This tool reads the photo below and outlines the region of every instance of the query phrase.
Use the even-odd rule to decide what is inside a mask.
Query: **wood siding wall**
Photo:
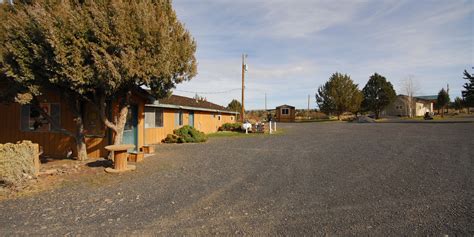
[[[294,108],[288,107],[277,107],[275,112],[276,114],[276,121],[279,122],[294,122],[295,120],[296,111]],[[287,109],[289,110],[289,114],[286,115],[282,114],[282,109]]]
[[[76,155],[76,146],[73,138],[54,131],[45,132],[31,131],[25,131],[21,130],[21,104],[12,103],[10,104],[0,104],[0,123],[3,127],[0,130],[0,143],[16,143],[17,141],[28,140],[38,144],[42,147],[44,155],[60,158],[65,158],[67,153],[71,148]],[[49,93],[48,95],[41,98],[41,102],[48,103],[60,103],[60,118],[61,127],[74,133],[75,125],[73,121],[73,115],[69,109],[67,104],[63,102],[57,94],[53,93]],[[107,131],[103,137],[86,137],[88,156],[92,158],[105,157],[108,153],[104,148],[109,142]],[[144,143],[144,101],[137,97],[133,96],[132,99],[138,106],[138,144],[140,148]]]
[[[217,132],[219,127],[220,127],[225,123],[235,123],[235,115],[229,114],[221,114],[221,120],[218,120],[218,113],[207,112],[201,111],[194,111],[194,127],[199,130],[207,134]],[[145,144],[157,144],[161,142],[168,134],[172,134],[174,130],[181,126],[175,126],[175,113],[180,110],[168,109],[163,109],[163,127],[157,128],[145,128]],[[183,114],[183,125],[189,125],[189,110],[182,110]]]
[[[60,133],[52,131],[47,132],[33,131],[23,131],[21,128],[21,104],[11,103],[13,104],[0,104],[0,111],[2,115],[0,118],[0,124],[2,124],[2,128],[0,134],[0,143],[16,143],[17,141],[28,140],[39,144],[42,148],[44,154],[60,158],[65,158],[67,153],[71,148],[75,153],[76,149],[74,139]],[[48,103],[56,103],[60,104],[60,122],[62,127],[70,131],[75,131],[75,125],[73,121],[73,116],[66,104],[62,102],[59,96],[51,94],[42,98],[41,102]],[[87,138],[86,140],[89,156],[94,157],[98,157],[102,155],[102,149],[104,146],[105,139],[101,138]]]

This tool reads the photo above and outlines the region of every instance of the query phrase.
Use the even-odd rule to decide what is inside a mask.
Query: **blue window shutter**
[[[22,105],[21,108],[21,130],[24,131],[28,131],[30,130],[29,127],[30,108],[30,105]]]
[[[57,131],[61,129],[61,117],[60,108],[60,104],[51,104],[51,117],[54,122],[55,123],[50,126],[53,131]],[[58,125],[58,127],[54,126],[54,124],[56,124]]]

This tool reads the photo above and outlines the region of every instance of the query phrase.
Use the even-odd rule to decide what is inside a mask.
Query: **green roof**
[[[437,97],[439,96],[435,95],[430,95],[426,96],[415,96],[415,98],[427,100],[437,100]]]

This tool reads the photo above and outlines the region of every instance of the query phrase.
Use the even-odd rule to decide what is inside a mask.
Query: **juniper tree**
[[[460,97],[456,97],[453,103],[452,104],[453,108],[459,111],[460,113],[461,111],[464,107],[465,102]]]
[[[115,133],[114,145],[121,143],[125,123],[133,91],[146,86],[155,97],[160,98],[168,95],[176,84],[190,79],[196,75],[196,61],[194,55],[197,46],[190,34],[179,21],[169,0],[147,0],[137,1],[127,0],[83,1],[79,0],[47,1],[36,0],[29,4],[18,3],[13,7],[3,7],[2,18],[8,20],[2,21],[2,45],[0,61],[2,76],[11,88],[15,88],[15,102],[31,103],[47,89],[53,89],[61,92],[70,104],[76,104],[79,108],[82,103],[90,103],[100,113],[103,123]],[[76,137],[76,143],[84,143],[82,119],[83,115],[80,108],[75,116],[77,127],[75,134],[63,130],[64,133]],[[113,117],[108,117],[106,111],[111,108],[119,112]],[[85,146],[78,146],[81,150],[80,154],[86,154]]]
[[[441,114],[443,118],[444,117],[444,113],[446,106],[449,104],[450,100],[449,95],[443,88],[439,91],[437,99],[437,106],[442,110]]]
[[[336,72],[330,78],[326,83],[318,88],[318,92],[316,94],[316,101],[321,111],[325,113],[330,114],[335,113],[339,120],[341,115],[345,112],[355,112],[359,111],[363,96],[357,86],[347,74],[343,74]]]
[[[371,76],[369,80],[361,92],[364,94],[364,99],[362,103],[362,107],[366,110],[374,112],[377,120],[380,116],[380,113],[390,104],[396,99],[396,94],[391,83],[385,79],[386,78],[379,74],[376,73]]]
[[[474,107],[474,75],[472,75],[466,70],[465,69],[463,79],[467,80],[467,81],[463,86],[465,90],[462,91],[462,95],[464,99],[466,107],[468,107],[468,113],[469,111],[469,107]]]
[[[242,108],[242,105],[238,100],[234,99],[228,104],[227,109],[232,110],[230,111],[240,112]]]

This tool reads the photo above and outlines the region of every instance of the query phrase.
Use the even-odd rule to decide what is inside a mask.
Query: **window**
[[[87,103],[84,107],[84,112],[83,116],[84,122],[84,132],[86,136],[91,137],[104,137],[105,135],[105,127],[100,118],[98,111],[97,111],[92,107],[93,105],[89,103]]]
[[[183,118],[183,112],[181,111],[177,112],[175,114],[175,127],[182,126],[183,124],[184,119]]]
[[[32,131],[45,132],[52,131],[60,129],[59,127],[54,127],[50,124],[49,120],[45,117],[41,111],[34,106],[28,105],[23,105],[21,108],[21,130],[26,131]],[[48,115],[49,115],[54,122],[55,125],[60,126],[60,104],[46,103],[41,103],[39,106],[42,111]]]
[[[220,122],[221,119],[221,117],[220,113],[217,117],[217,118]]]
[[[281,114],[284,115],[289,115],[289,109],[287,108],[282,108],[281,110]]]
[[[234,116],[232,116],[230,118],[232,122],[234,120]]]
[[[145,128],[154,128],[163,127],[163,110],[159,108],[157,108],[145,107]]]

